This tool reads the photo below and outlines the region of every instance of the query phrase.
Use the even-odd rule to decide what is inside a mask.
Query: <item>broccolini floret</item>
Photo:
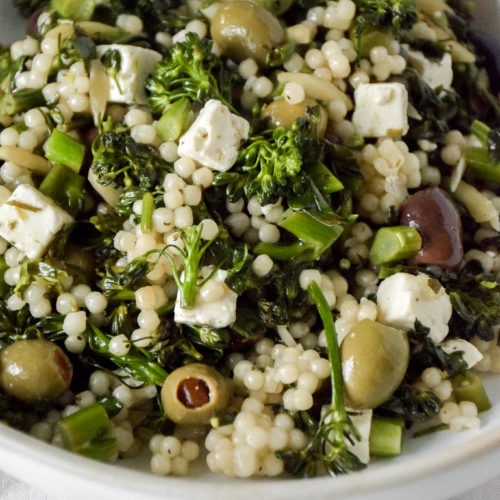
[[[150,104],[154,111],[160,113],[171,103],[186,97],[194,102],[204,103],[211,99],[217,99],[226,105],[234,113],[238,113],[231,105],[230,93],[232,76],[224,67],[222,59],[212,52],[212,41],[205,39],[200,39],[195,33],[187,33],[185,41],[175,44],[168,52],[164,59],[157,66],[151,78],[146,81],[146,88],[150,95]]]

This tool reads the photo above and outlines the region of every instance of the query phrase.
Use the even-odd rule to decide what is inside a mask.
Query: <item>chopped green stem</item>
[[[91,19],[93,15],[97,2],[96,0],[52,0],[51,3],[52,8],[58,12],[63,18],[68,18],[77,21],[86,21]]]
[[[478,138],[486,148],[488,144],[488,136],[491,130],[489,126],[482,122],[478,120],[474,120],[471,125],[471,133]]]
[[[141,226],[142,232],[151,232],[153,228],[153,213],[155,208],[154,197],[150,192],[146,192],[142,199]]]
[[[300,255],[304,253],[307,248],[303,242],[299,241],[288,245],[284,244],[274,243],[268,243],[260,242],[255,248],[255,253],[260,255],[262,254],[266,254],[270,257],[275,260],[289,260]]]
[[[486,148],[481,148],[473,147],[467,149],[465,156],[467,165],[471,168],[478,177],[484,180],[493,182],[500,183],[500,164],[493,164],[491,161],[490,154]]]
[[[95,458],[104,460],[110,458],[116,451],[116,439],[113,447],[109,438],[101,439],[108,429],[110,424],[110,419],[104,407],[97,403],[84,408],[62,419],[56,424],[63,441],[64,445],[67,449],[78,453],[89,454]]]
[[[73,170],[63,165],[54,165],[50,170],[43,180],[39,188],[42,193],[51,198],[64,209],[74,216],[83,208],[84,200],[84,187],[85,179]]]
[[[128,354],[123,356],[117,356],[111,353],[109,349],[109,344],[112,337],[106,334],[94,325],[90,324],[86,333],[89,348],[99,354],[112,360],[118,366],[125,369],[131,376],[140,381],[158,386],[162,386],[164,381],[167,376],[167,372],[158,364],[152,360],[147,352],[136,348],[132,346]]]
[[[165,141],[176,141],[182,133],[186,123],[190,109],[190,102],[188,98],[183,98],[171,104],[161,117],[156,128],[158,136]]]
[[[309,172],[314,183],[321,191],[324,195],[333,193],[344,189],[343,184],[332,173],[323,163],[319,162],[311,168]]]
[[[459,401],[472,401],[476,406],[479,412],[485,411],[491,408],[491,404],[483,384],[481,378],[470,371],[466,371],[465,373],[456,375],[452,380],[455,398]]]
[[[370,250],[370,263],[375,266],[402,260],[409,258],[417,254],[422,247],[422,238],[416,229],[408,226],[395,226],[393,227],[385,227],[378,230]]]
[[[46,156],[49,160],[57,164],[61,164],[67,166],[77,173],[79,172],[85,155],[85,146],[74,138],[57,129],[54,129],[47,143]]]
[[[412,437],[417,438],[425,436],[440,431],[449,429],[449,425],[447,424],[442,423],[433,426],[422,429],[414,433]]]
[[[405,424],[403,418],[379,417],[372,418],[369,442],[370,455],[374,456],[387,457],[400,455],[402,450],[402,441],[404,433]]]
[[[45,104],[45,100],[42,91],[39,89],[23,89],[8,93],[5,94],[2,99],[0,108],[2,112],[8,115],[13,115]]]

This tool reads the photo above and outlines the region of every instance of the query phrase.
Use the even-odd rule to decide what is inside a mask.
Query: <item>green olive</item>
[[[194,363],[176,369],[168,376],[163,385],[161,393],[161,398],[165,412],[171,420],[177,423],[188,424],[204,424],[209,422],[211,418],[219,413],[227,407],[230,395],[229,383],[215,368],[199,363]]]
[[[406,332],[389,327],[368,319],[364,319],[356,325],[343,341],[341,347],[342,366],[344,379],[344,389],[347,405],[357,409],[367,409],[374,408],[386,401],[401,383],[408,367],[409,357],[409,345]]]
[[[306,116],[306,108],[309,107],[317,106],[318,102],[313,99],[307,98],[302,103],[296,104],[290,104],[284,99],[275,100],[268,105],[267,106],[264,111],[264,117],[270,118],[269,119],[271,126],[276,127],[281,126],[289,130],[297,118]],[[320,114],[317,126],[317,137],[323,137],[326,129],[328,117],[324,108],[320,105]]]
[[[281,42],[284,36],[284,31],[277,18],[262,6],[246,0],[225,3],[220,6],[212,19],[210,28],[212,39],[220,48],[223,54],[237,62],[250,58],[255,59],[258,63],[263,65],[270,50]]]
[[[9,346],[0,352],[0,385],[5,392],[27,403],[34,403],[45,400],[57,398],[69,389],[73,371],[71,363],[66,355],[59,346],[49,341],[40,339],[22,340]]]

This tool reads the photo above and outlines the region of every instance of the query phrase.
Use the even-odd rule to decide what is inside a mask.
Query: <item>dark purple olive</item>
[[[30,15],[26,22],[26,30],[27,34],[34,34],[38,32],[38,19],[40,15],[43,11],[43,9],[38,9]]]
[[[452,200],[444,191],[436,187],[432,187],[417,192],[409,197],[402,206],[400,210],[400,224],[416,228],[422,237],[422,250],[409,262],[416,264],[436,265],[449,270],[457,269],[463,259],[462,230],[460,217]]]

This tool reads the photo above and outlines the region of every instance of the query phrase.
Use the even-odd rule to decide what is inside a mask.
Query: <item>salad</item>
[[[480,373],[500,373],[500,112],[498,75],[488,71],[489,52],[470,28],[469,2],[458,0],[232,0],[15,0],[16,5],[29,18],[26,38],[0,50],[0,420],[57,446],[98,460],[115,461],[145,454],[155,475],[187,475],[197,461],[214,473],[243,478],[255,476],[342,474],[363,469],[373,460],[400,455],[405,437],[478,428],[490,404]]]

